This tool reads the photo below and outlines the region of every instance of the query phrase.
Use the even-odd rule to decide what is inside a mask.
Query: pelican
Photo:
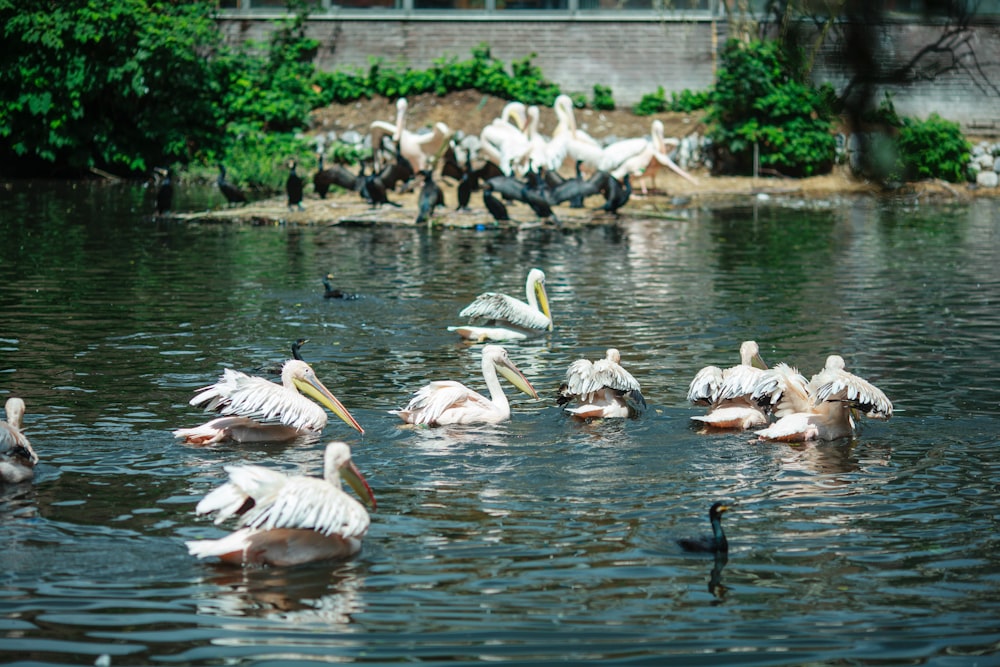
[[[25,410],[25,404],[22,399],[15,397],[7,398],[5,405],[7,421],[0,420],[0,482],[7,483],[18,483],[30,480],[34,477],[34,467],[39,460],[27,437],[21,432],[22,420]]]
[[[525,286],[527,303],[501,293],[489,292],[482,294],[458,314],[462,317],[468,317],[473,322],[485,322],[487,326],[450,326],[447,330],[457,332],[464,338],[477,341],[492,340],[496,341],[525,339],[530,335],[551,331],[553,327],[545,284],[545,274],[541,269],[533,268],[528,274]]]
[[[185,542],[190,554],[202,558],[217,556],[224,562],[237,565],[254,564],[285,566],[320,560],[349,557],[357,553],[370,524],[370,516],[361,503],[343,491],[341,482],[344,478],[362,499],[375,509],[377,505],[372,490],[351,459],[350,447],[342,442],[330,442],[325,449],[323,478],[292,476],[261,466],[226,466],[229,481],[206,495],[196,506],[196,513],[200,515],[217,512],[215,523],[219,524],[231,516],[238,515],[240,528],[222,539]]]
[[[610,172],[614,177],[620,179],[627,174],[642,179],[642,193],[647,194],[645,178],[653,179],[660,165],[666,166],[693,184],[698,184],[697,180],[671,160],[668,154],[662,121],[656,119],[652,124],[650,137],[628,139],[613,143],[603,149],[598,165],[598,169]]]
[[[456,381],[434,381],[418,390],[404,409],[389,412],[398,415],[405,423],[430,426],[441,425],[481,423],[497,423],[509,420],[511,412],[508,400],[501,387],[498,372],[511,382],[515,387],[534,398],[538,398],[538,394],[519,369],[508,357],[507,351],[503,347],[495,345],[486,345],[482,351],[482,373],[490,394],[489,399]]]
[[[447,124],[440,122],[435,123],[430,133],[417,133],[407,130],[405,126],[408,103],[404,96],[397,100],[397,114],[395,124],[375,120],[370,127],[373,150],[378,150],[384,137],[388,135],[395,142],[399,153],[411,164],[416,173],[431,167],[431,160],[440,154],[447,145],[453,133]]]
[[[505,175],[510,175],[512,168],[511,161],[518,155],[528,149],[528,139],[525,132],[528,121],[528,113],[525,105],[519,102],[510,102],[504,108],[500,118],[495,119],[488,125],[481,130],[479,151],[485,159],[497,165]]]
[[[892,416],[892,404],[883,392],[865,380],[846,371],[843,358],[838,355],[829,355],[824,368],[808,381],[797,370],[781,363],[763,374],[754,391],[753,398],[767,398],[775,408],[774,413],[778,420],[767,428],[754,432],[763,440],[798,442],[813,440],[832,440],[855,435],[854,409],[860,411],[872,418],[887,420]]]
[[[579,359],[571,364],[566,375],[566,381],[560,388],[557,402],[561,405],[575,401],[577,406],[564,408],[567,413],[580,418],[622,418],[635,416],[647,407],[640,390],[640,383],[620,365],[621,356],[619,350],[610,347],[606,352],[606,357],[593,363],[586,359]]]
[[[693,420],[701,422],[708,427],[718,429],[744,429],[767,424],[769,415],[759,401],[753,398],[754,390],[767,367],[759,354],[759,347],[755,341],[744,341],[740,347],[740,364],[723,370],[715,366],[707,366],[701,369],[690,383],[687,399],[694,404],[710,406],[707,414],[692,417]]]
[[[300,435],[320,433],[327,423],[327,415],[321,407],[301,394],[314,398],[347,423],[363,434],[364,430],[340,402],[320,381],[307,362],[293,359],[284,363],[281,374],[282,385],[226,368],[218,383],[201,389],[190,402],[191,406],[202,407],[207,411],[220,413],[222,417],[214,419],[199,427],[175,430],[174,435],[190,444],[204,445],[227,440],[242,442],[277,441],[289,440]]]

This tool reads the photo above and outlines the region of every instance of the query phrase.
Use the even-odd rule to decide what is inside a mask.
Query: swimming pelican
[[[221,418],[212,420],[199,427],[175,430],[173,434],[191,444],[203,445],[228,440],[241,442],[279,441],[292,439],[300,435],[319,433],[327,425],[327,415],[321,407],[307,398],[302,393],[315,399],[347,423],[363,434],[364,430],[340,402],[320,381],[307,362],[293,359],[285,362],[282,368],[282,385],[226,368],[218,383],[204,388],[190,401],[191,405],[222,414]]]
[[[566,381],[560,388],[557,401],[560,406],[575,400],[577,406],[564,408],[567,413],[580,418],[622,418],[635,416],[647,407],[640,390],[640,383],[620,365],[621,356],[619,350],[610,347],[606,352],[606,357],[593,363],[586,359],[579,359],[571,364],[566,375]]]
[[[26,436],[21,432],[23,416],[26,408],[23,400],[16,397],[7,398],[5,405],[7,421],[0,420],[0,482],[7,483],[18,483],[30,480],[34,477],[34,468],[39,459]]]
[[[767,398],[775,408],[774,413],[778,420],[768,428],[754,432],[763,440],[773,440],[789,442],[801,442],[811,440],[832,440],[854,435],[856,423],[852,413],[857,410],[872,418],[886,420],[892,416],[892,404],[883,392],[865,380],[846,371],[843,358],[838,355],[829,355],[823,370],[807,381],[797,370],[781,363],[763,374],[753,394],[754,398]]]
[[[477,341],[492,340],[519,340],[551,330],[553,326],[545,284],[545,274],[541,269],[533,268],[528,274],[525,286],[527,303],[501,293],[489,292],[482,294],[458,314],[462,317],[468,317],[473,322],[485,322],[487,326],[450,326],[447,330],[457,332],[464,338]]]
[[[715,366],[707,366],[701,369],[690,383],[687,399],[694,404],[710,406],[707,414],[691,417],[713,429],[743,429],[768,424],[768,414],[761,402],[753,398],[754,391],[767,367],[759,354],[759,347],[755,341],[744,341],[740,347],[740,364],[723,370]]]
[[[501,387],[498,372],[511,382],[515,387],[534,398],[538,398],[538,394],[519,369],[508,357],[507,351],[503,347],[495,345],[486,345],[482,351],[482,373],[490,394],[489,399],[456,381],[434,381],[418,390],[404,409],[389,412],[398,415],[403,421],[411,424],[433,426],[438,425],[484,423],[497,423],[508,420],[511,414],[508,400]]]
[[[342,490],[341,479],[346,480],[360,497],[374,509],[377,505],[372,490],[351,459],[350,447],[342,442],[330,442],[325,449],[323,478],[292,476],[261,466],[226,466],[229,481],[206,495],[195,507],[198,514],[218,513],[215,519],[216,525],[235,514],[240,517],[238,530],[221,539],[190,541],[186,543],[190,554],[202,558],[217,556],[224,562],[237,565],[258,564],[285,566],[320,560],[349,557],[357,553],[370,524],[370,516],[361,503]]]

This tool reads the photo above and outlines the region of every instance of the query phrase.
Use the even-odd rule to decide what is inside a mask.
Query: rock
[[[1000,157],[998,157],[994,160],[993,167],[993,171],[997,173],[1000,173]]]
[[[991,170],[992,171],[982,171],[977,175],[976,180],[977,185],[981,187],[994,188],[1000,183],[1000,174]]]

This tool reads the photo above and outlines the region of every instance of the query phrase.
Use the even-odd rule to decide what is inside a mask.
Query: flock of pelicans
[[[371,171],[367,174],[364,160],[358,174],[341,165],[326,166],[320,145],[317,170],[312,179],[316,195],[325,199],[332,186],[358,193],[371,207],[400,206],[388,198],[391,193],[412,188],[416,175],[423,177],[415,223],[430,222],[437,208],[446,206],[444,194],[434,178],[435,168],[441,164],[440,175],[457,181],[457,210],[468,210],[472,192],[481,191],[485,208],[497,222],[511,220],[507,205],[513,202],[524,202],[538,218],[560,223],[553,208],[568,201],[571,208],[582,208],[588,196],[603,195],[604,203],[594,209],[615,215],[630,200],[633,179],[639,180],[643,191],[662,165],[693,183],[697,180],[673,161],[669,154],[680,144],[679,140],[665,138],[663,122],[654,119],[648,136],[602,143],[577,127],[571,99],[563,94],[556,99],[552,109],[557,121],[550,137],[539,132],[540,108],[513,101],[505,106],[501,114],[477,134],[464,136],[439,121],[426,131],[412,131],[406,127],[407,99],[399,98],[395,122],[372,121],[369,134],[372,150]],[[303,209],[305,182],[293,157],[287,164],[286,192],[290,209]],[[157,196],[157,212],[162,215],[172,209],[173,183],[169,170],[156,169],[160,184]],[[219,164],[218,187],[230,205],[247,203],[246,193],[228,179],[225,167]],[[575,164],[575,177],[567,178],[558,172],[565,163]]]
[[[220,539],[187,542],[189,552],[197,557],[217,557],[226,562],[283,565],[355,555],[369,526],[369,515],[363,504],[342,490],[341,480],[346,480],[363,501],[376,508],[375,495],[352,461],[348,444],[333,441],[326,447],[323,479],[288,475],[260,466],[227,466],[229,481],[208,494],[195,506],[198,514],[216,513],[216,524],[237,516],[239,529]],[[755,342],[747,341],[740,346],[740,363],[724,370],[713,365],[700,369],[691,381],[687,399],[708,410],[691,418],[710,430],[754,430],[759,439],[792,442],[837,439],[854,435],[858,413],[881,420],[892,417],[892,404],[881,390],[846,370],[842,357],[829,355],[824,368],[809,380],[784,362],[768,369]],[[416,391],[405,408],[389,411],[408,424],[427,426],[504,422],[512,413],[499,376],[537,400],[538,393],[498,342],[516,340],[552,330],[552,318],[542,270],[531,269],[525,287],[527,301],[492,292],[481,295],[460,313],[471,325],[449,328],[466,338],[482,342],[482,372],[489,398],[456,381],[434,381]],[[299,342],[293,348],[293,358],[281,366],[281,384],[227,368],[217,382],[198,391],[189,403],[217,416],[202,425],[173,431],[183,442],[201,446],[224,441],[246,442],[285,441],[304,435],[319,436],[327,424],[326,408],[363,435],[364,429],[299,356]],[[622,366],[619,350],[609,349],[604,359],[573,361],[556,399],[575,419],[637,417],[646,407],[639,382]],[[8,484],[31,481],[38,457],[20,427],[26,404],[14,396],[6,401],[7,422],[0,421],[0,479]],[[720,520],[726,506],[716,503],[709,512],[714,535],[703,541],[681,542],[684,549],[724,552],[727,547]],[[327,297],[335,297],[327,280]]]

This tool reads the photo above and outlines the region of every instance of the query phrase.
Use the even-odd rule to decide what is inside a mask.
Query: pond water
[[[676,220],[623,218],[619,224],[575,232],[206,225],[153,221],[151,194],[138,187],[16,182],[0,195],[0,395],[25,398],[27,430],[41,459],[34,485],[0,487],[0,660],[25,664],[197,665],[326,662],[451,664],[564,662],[642,665],[1000,664],[1000,563],[996,552],[1000,478],[1000,213],[992,200],[939,208],[855,201],[811,206],[769,203],[719,210],[693,210]],[[379,500],[362,552],[351,561],[284,568],[227,568],[188,556],[183,541],[224,534],[194,510],[195,502],[224,479],[224,464],[257,463],[319,476],[324,445],[330,439],[345,439]],[[743,339],[757,340],[767,363],[789,362],[811,376],[832,352],[892,398],[897,413],[888,422],[866,422],[856,439],[798,446],[753,443],[747,434],[703,435],[691,426],[686,386],[702,365],[734,365]],[[548,337],[507,346],[542,398],[512,393],[513,420],[497,426],[407,430],[389,413],[429,379],[456,379],[482,390],[478,351],[445,330],[474,296],[490,289],[520,295],[530,267],[545,269],[556,329]],[[295,338],[309,339],[301,353],[366,429],[363,437],[333,418],[320,441],[198,448],[178,444],[170,430],[205,421],[186,401],[228,367],[250,370],[282,361]],[[612,345],[641,384],[650,409],[637,420],[579,423],[561,414],[553,395],[575,358],[598,358]],[[708,532],[707,509],[716,500],[728,501],[729,562],[684,553],[675,538]],[[329,271],[357,301],[324,300],[320,277]],[[203,206],[218,195],[193,191],[180,194],[181,205]]]

